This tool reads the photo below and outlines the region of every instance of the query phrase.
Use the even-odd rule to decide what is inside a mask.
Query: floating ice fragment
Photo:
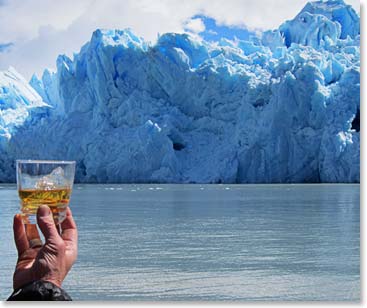
[[[34,188],[36,189],[43,190],[51,190],[56,188],[56,184],[53,181],[49,176],[43,176],[37,181]]]
[[[51,175],[45,176],[49,179],[52,180],[53,183],[57,185],[64,185],[68,182],[64,175],[64,171],[61,167],[57,167],[49,174]]]
[[[60,167],[56,167],[50,174],[43,176],[36,182],[35,187],[37,189],[47,190],[51,190],[61,186],[64,186],[68,184],[67,180],[64,176],[64,170]],[[31,176],[29,180],[31,180]],[[33,180],[34,182],[34,177]]]

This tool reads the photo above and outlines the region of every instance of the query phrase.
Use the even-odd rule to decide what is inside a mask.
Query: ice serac
[[[44,101],[47,101],[53,107],[52,110],[53,113],[63,113],[64,111],[63,105],[60,100],[58,92],[59,87],[58,86],[58,81],[57,74],[47,69],[43,73],[41,81],[38,79],[36,75],[33,75],[29,83],[38,93]]]
[[[9,147],[9,142],[12,136],[18,128],[22,127],[31,126],[40,121],[48,116],[49,109],[50,106],[44,102],[40,96],[16,70],[12,66],[6,71],[0,71],[0,178],[5,179],[12,177],[14,163],[11,150]]]
[[[165,182],[188,183],[270,183],[293,182],[359,182],[360,150],[359,116],[360,112],[360,66],[359,17],[349,5],[339,1],[311,2],[292,20],[247,41],[222,39],[218,42],[210,42],[185,34],[168,33],[160,36],[155,45],[150,45],[129,30],[95,30],[91,39],[72,59],[62,55],[57,58],[57,71],[46,70],[40,79],[34,76],[30,83],[39,94],[26,85],[36,98],[29,100],[37,113],[27,114],[22,121],[9,120],[5,126],[3,112],[0,118],[0,124],[7,129],[7,135],[1,139],[0,158],[2,162],[0,173],[0,181],[14,181],[14,171],[11,162],[16,158],[68,159],[77,160],[77,180],[83,182]],[[1,108],[11,109],[11,100],[0,86]],[[14,113],[21,116],[20,109]]]
[[[49,105],[44,102],[40,96],[28,83],[14,68],[10,67],[7,71],[0,72],[0,136],[3,145],[6,144],[5,140],[9,140],[17,128],[25,125],[29,125],[42,118],[43,117],[47,116]]]
[[[346,5],[343,0],[336,0],[332,1],[327,1],[329,2],[321,1],[309,2],[304,8],[300,14],[307,12],[314,15],[322,15],[326,17],[330,20],[340,25],[341,29],[340,36],[341,39],[346,39],[349,35],[349,37],[354,38],[360,34],[360,18],[354,10],[350,5]]]
[[[346,39],[349,37],[353,39],[360,34],[360,22],[359,17],[352,7],[345,4],[343,0],[334,0],[332,1],[321,1],[309,2],[293,20],[287,21],[281,25],[279,29],[284,36],[286,45],[289,46],[294,43],[311,46],[318,49],[321,45],[330,44],[334,45],[338,39]]]

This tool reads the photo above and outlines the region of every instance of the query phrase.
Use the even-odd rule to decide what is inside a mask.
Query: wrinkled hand
[[[15,290],[28,283],[38,280],[42,280],[51,282],[60,287],[65,277],[77,258],[77,229],[70,209],[68,206],[66,219],[61,224],[61,236],[58,232],[50,208],[43,205],[38,209],[37,216],[37,223],[41,231],[45,238],[46,243],[42,245],[36,225],[24,225],[20,215],[15,215],[13,228],[14,232],[14,237],[18,253],[18,259],[13,279],[13,286]]]

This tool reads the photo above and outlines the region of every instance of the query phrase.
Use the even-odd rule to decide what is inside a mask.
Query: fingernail
[[[39,208],[39,214],[41,217],[45,217],[49,215],[50,215],[50,211],[49,207],[45,205],[41,205]]]

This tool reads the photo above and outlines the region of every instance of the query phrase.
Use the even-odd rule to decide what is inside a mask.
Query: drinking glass
[[[36,218],[37,210],[42,204],[46,205],[51,209],[55,223],[60,224],[66,217],[66,211],[71,195],[75,172],[75,161],[59,161],[37,160],[16,160],[16,166],[17,186],[19,195],[21,202],[21,216],[25,224],[36,224]]]

